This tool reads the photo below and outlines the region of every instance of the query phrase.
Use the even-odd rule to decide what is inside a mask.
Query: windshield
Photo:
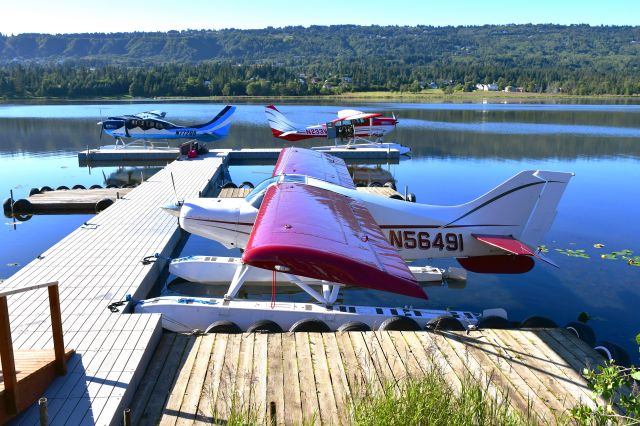
[[[281,179],[281,181],[285,183],[292,182],[299,182],[306,183],[306,176],[302,175],[279,175],[267,179],[262,182],[257,186],[245,197],[245,201],[250,204],[257,209],[259,209],[267,189],[270,185],[277,182]]]

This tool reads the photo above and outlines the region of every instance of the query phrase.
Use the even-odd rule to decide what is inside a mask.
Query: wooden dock
[[[49,417],[51,424],[120,424],[123,409],[128,406],[138,383],[161,335],[159,315],[136,315],[113,313],[106,308],[110,303],[122,300],[127,293],[139,298],[145,297],[162,272],[164,261],[143,265],[142,258],[155,253],[170,254],[183,237],[175,219],[158,207],[176,200],[171,179],[173,173],[178,198],[195,197],[211,188],[219,177],[224,159],[212,155],[200,157],[194,160],[174,162],[70,234],[2,283],[0,290],[20,289],[36,283],[59,281],[60,298],[65,346],[76,350],[76,354],[70,359],[66,376],[56,378],[44,395],[49,401]],[[8,296],[13,345],[16,350],[51,348],[51,336],[46,289]],[[15,420],[20,424],[38,424],[38,406],[33,406]]]
[[[133,424],[185,425],[214,423],[223,425],[232,411],[246,413],[259,424],[349,424],[349,400],[364,388],[379,391],[384,384],[419,378],[435,367],[454,391],[458,392],[463,381],[468,378],[481,384],[496,398],[506,397],[514,410],[530,413],[542,423],[556,424],[566,418],[567,410],[579,403],[593,405],[590,391],[580,373],[584,367],[590,367],[601,361],[596,352],[564,329],[532,330],[486,330],[470,332],[384,332],[245,334],[190,336],[165,333],[135,396],[131,411]]]
[[[391,188],[385,187],[357,187],[356,189],[359,191],[365,192],[377,195],[384,197],[394,197],[392,196],[403,198],[402,194]],[[218,194],[218,198],[244,198],[251,192],[252,188],[222,188]]]
[[[49,191],[29,196],[26,200],[28,204],[17,203],[14,214],[58,214],[81,213],[95,213],[99,212],[120,198],[126,196],[133,188],[103,188],[101,189],[81,189],[57,190]]]
[[[155,149],[151,148],[147,149],[90,149],[78,152],[78,159],[81,165],[90,164],[98,164],[105,162],[112,164],[116,162],[165,161],[172,161],[181,155],[178,149]],[[209,155],[217,155],[223,157],[228,157],[233,161],[246,162],[257,161],[277,161],[281,148],[269,148],[267,149],[209,149]],[[337,149],[325,152],[346,160],[398,160],[400,155],[398,150],[378,148],[370,148],[368,149]]]

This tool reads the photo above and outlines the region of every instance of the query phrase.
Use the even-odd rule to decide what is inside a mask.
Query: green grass
[[[459,394],[454,393],[439,373],[434,370],[424,377],[417,379],[410,379],[399,384],[387,383],[381,392],[374,393],[367,391],[362,392],[350,402],[352,424],[359,425],[393,426],[398,425],[428,425],[432,426],[445,425],[521,425],[538,424],[529,413],[513,412],[506,398],[498,402],[490,396],[485,388],[469,379],[464,380]]]

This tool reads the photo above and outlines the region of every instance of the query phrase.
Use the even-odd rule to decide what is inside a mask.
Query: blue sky
[[[371,0],[367,1],[353,0],[343,2],[287,0],[256,1],[240,0],[223,1],[205,0],[129,0],[94,1],[90,0],[4,0],[0,17],[0,34],[14,34],[32,32],[53,33],[151,31],[195,29],[250,28],[341,24],[378,25],[473,25],[519,23],[542,23],[608,25],[640,25],[640,0],[509,0],[456,1],[408,0]]]

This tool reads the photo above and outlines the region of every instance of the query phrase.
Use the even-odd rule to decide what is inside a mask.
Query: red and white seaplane
[[[328,138],[333,139],[337,142],[332,146],[314,147],[314,150],[326,151],[337,148],[342,149],[374,148],[397,149],[401,155],[410,153],[410,148],[397,143],[386,143],[381,140],[386,134],[394,130],[398,122],[396,116],[385,117],[380,113],[366,113],[361,111],[346,109],[338,111],[337,118],[327,123],[306,126],[293,123],[273,105],[267,105],[264,110],[274,137],[293,142],[313,138]],[[337,139],[346,140],[347,144],[338,144]]]
[[[228,321],[233,321],[234,330],[255,330],[258,324],[272,331],[279,329],[306,330],[321,321],[323,329],[393,329],[400,322],[422,328],[433,321],[454,323],[461,328],[476,324],[481,315],[468,312],[399,308],[336,305],[340,288],[345,285],[385,291],[422,299],[428,298],[404,260],[454,257],[467,270],[482,273],[525,273],[534,266],[534,258],[545,260],[535,248],[553,222],[557,206],[571,177],[571,173],[532,170],[521,172],[473,201],[455,206],[435,206],[408,202],[357,191],[343,160],[320,152],[299,148],[282,149],[272,177],[259,184],[246,198],[202,198],[184,201],[163,208],[179,217],[180,226],[186,231],[220,242],[226,247],[243,249],[242,259],[233,265],[235,272],[224,298],[216,299],[166,296],[137,302],[136,312],[162,312],[164,327],[175,331],[210,330],[228,330]],[[236,299],[239,290],[255,268],[272,271],[274,282],[284,279],[298,286],[319,303],[274,303]],[[485,311],[482,315],[507,315],[501,309]]]

